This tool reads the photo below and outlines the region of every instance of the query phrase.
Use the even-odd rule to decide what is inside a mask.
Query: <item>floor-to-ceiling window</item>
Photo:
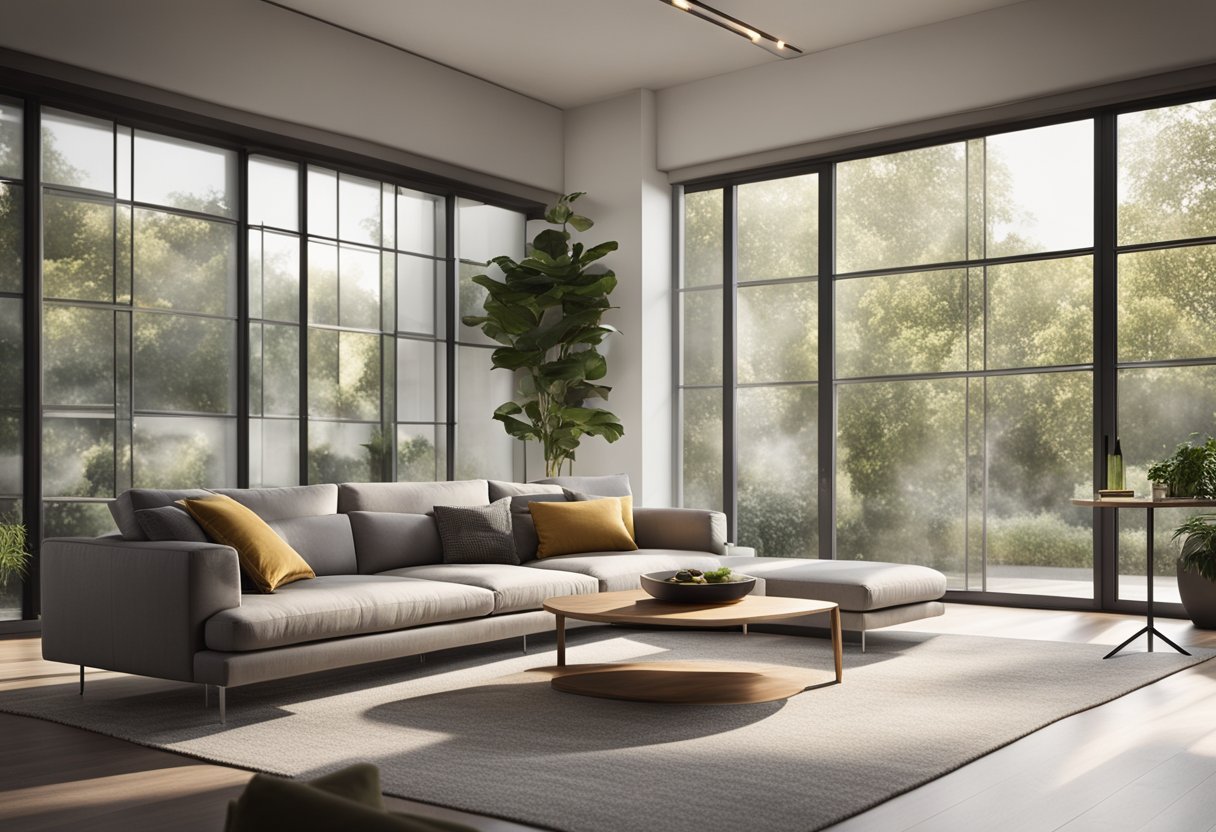
[[[725,509],[738,542],[766,554],[924,563],[944,571],[952,590],[1062,598],[1089,605],[1111,600],[1095,597],[1097,553],[1113,561],[1117,542],[1095,531],[1092,511],[1071,507],[1070,498],[1091,494],[1102,473],[1101,437],[1121,436],[1131,485],[1145,492],[1144,470],[1192,431],[1216,433],[1216,345],[1209,328],[1216,301],[1216,161],[1216,107],[1200,102],[1118,114],[1113,112],[880,153],[807,162],[805,172],[701,182],[681,191],[679,298],[680,479],[682,504]],[[1118,598],[1144,598],[1143,525],[1121,517]],[[1164,513],[1156,531],[1162,552],[1179,518]],[[830,275],[814,268],[825,235],[831,235]],[[1173,574],[1172,558],[1162,557],[1157,573]],[[1117,354],[1101,344],[1117,328]],[[824,201],[814,198],[815,186],[832,189]],[[1112,292],[1117,282],[1117,305],[1098,302]],[[1116,380],[1101,390],[1100,371]],[[1161,583],[1177,599],[1172,579]]]
[[[312,482],[444,479],[458,475],[514,478],[522,455],[491,413],[514,392],[510,373],[490,370],[490,349],[453,325],[457,311],[456,225],[463,232],[466,279],[496,254],[522,255],[526,214],[539,206],[510,199],[516,209],[461,197],[457,183],[439,183],[434,193],[406,186],[408,172],[378,173],[363,159],[357,172],[264,143],[246,151],[239,136],[156,131],[143,117],[131,123],[102,117],[104,102],[84,112],[14,96],[0,98],[0,520],[27,524],[33,550],[42,537],[112,531],[107,502],[128,487],[280,486]],[[14,580],[0,590],[0,620],[36,612],[36,583]],[[35,367],[40,385],[27,387],[28,363]]]

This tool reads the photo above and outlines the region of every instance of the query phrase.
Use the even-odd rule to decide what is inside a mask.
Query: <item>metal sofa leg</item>
[[[527,636],[525,633],[522,637],[522,651],[525,656],[528,652]]]
[[[79,667],[79,695],[83,696],[84,692],[85,682],[85,668],[82,664]]]
[[[226,686],[217,686],[218,696],[218,702],[220,721],[221,724],[226,724]]]
[[[864,653],[866,652],[866,632],[864,629],[860,631],[860,638],[861,652]]]
[[[209,708],[209,695],[210,685],[204,682],[204,707],[205,709]]]

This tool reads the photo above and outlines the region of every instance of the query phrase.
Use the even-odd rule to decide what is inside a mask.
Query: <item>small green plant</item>
[[[1193,433],[1189,441],[1180,443],[1171,457],[1153,464],[1147,471],[1149,481],[1168,485],[1170,497],[1185,498],[1216,498],[1216,440],[1209,435],[1204,442],[1197,442],[1198,433]]]
[[[27,535],[24,525],[17,523],[0,523],[0,587],[7,585],[10,579],[24,577],[27,571],[29,554],[26,550]]]
[[[1184,570],[1196,572],[1206,580],[1216,582],[1216,514],[1204,514],[1194,516],[1178,527],[1174,533],[1173,538],[1186,537],[1180,557],[1180,564]]]
[[[562,196],[543,216],[548,223],[559,227],[542,230],[528,248],[527,257],[518,262],[504,255],[492,259],[505,275],[501,282],[481,273],[471,279],[489,293],[483,304],[484,315],[462,317],[464,325],[481,328],[484,334],[502,345],[492,353],[492,368],[521,373],[517,399],[498,406],[493,415],[513,438],[541,442],[548,477],[560,474],[562,466],[573,461],[582,436],[599,436],[612,443],[625,432],[617,416],[603,408],[584,406],[588,399],[606,399],[612,388],[598,383],[607,373],[606,359],[597,349],[606,336],[618,330],[602,321],[602,317],[611,307],[608,297],[618,282],[611,270],[588,267],[617,248],[615,240],[587,248],[580,242],[572,243],[568,226],[582,232],[592,227],[593,221],[570,208],[581,192]]]

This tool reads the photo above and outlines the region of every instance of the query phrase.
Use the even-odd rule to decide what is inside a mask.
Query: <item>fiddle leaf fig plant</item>
[[[492,353],[492,367],[519,373],[518,396],[496,408],[493,415],[515,439],[541,442],[547,476],[559,475],[563,466],[572,463],[583,436],[598,436],[615,443],[625,432],[617,416],[605,409],[586,405],[590,399],[606,400],[612,388],[598,383],[607,373],[607,362],[597,348],[607,336],[619,330],[601,320],[605,312],[612,308],[608,298],[618,283],[612,270],[592,265],[619,246],[614,240],[589,247],[571,240],[570,227],[582,233],[593,226],[592,220],[575,212],[571,206],[583,192],[564,195],[544,213],[545,221],[555,227],[542,230],[527,248],[527,257],[517,262],[506,255],[491,259],[503,273],[502,281],[481,273],[471,279],[487,291],[483,315],[463,316],[462,321],[502,345]]]

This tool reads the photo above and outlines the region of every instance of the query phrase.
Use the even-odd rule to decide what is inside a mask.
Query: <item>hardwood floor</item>
[[[1216,832],[1216,662],[1209,662],[1165,679],[1108,704],[1061,721],[932,782],[832,828],[832,832],[949,832],[953,830],[1060,830],[1064,832]],[[240,792],[249,772],[198,761],[41,720],[0,714],[0,829],[13,831],[73,828],[120,830],[166,829],[214,832],[222,829],[226,803]],[[1108,644],[1118,644],[1142,624],[1142,619],[1122,615],[1012,609],[950,604],[945,616],[892,629]],[[77,668],[43,661],[37,637],[0,637],[0,690],[62,683],[76,679]],[[386,797],[391,808],[459,821],[489,832],[518,832],[529,827]],[[1216,631],[1200,631],[1183,621],[1158,619],[1159,628],[1180,644],[1216,648]]]

